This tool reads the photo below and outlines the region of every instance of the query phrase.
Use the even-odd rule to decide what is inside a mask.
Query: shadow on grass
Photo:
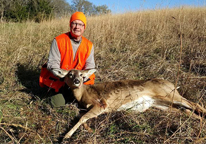
[[[24,92],[31,95],[33,98],[38,97],[41,99],[45,98],[45,97],[47,93],[47,89],[45,88],[41,88],[39,85],[39,81],[40,69],[37,67],[32,67],[27,65],[23,65],[19,63],[17,65],[17,70],[16,75],[18,79],[18,81],[26,88],[19,90],[22,92]]]

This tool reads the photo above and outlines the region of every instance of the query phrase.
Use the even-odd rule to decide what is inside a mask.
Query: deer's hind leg
[[[84,123],[89,119],[96,117],[106,111],[106,109],[99,106],[100,105],[95,105],[94,107],[90,109],[87,113],[83,115],[74,127],[65,135],[64,139],[69,138],[70,138],[77,129]]]

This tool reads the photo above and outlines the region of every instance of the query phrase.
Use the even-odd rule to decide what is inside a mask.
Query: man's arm
[[[51,72],[56,76],[60,78],[61,76],[62,78],[62,72],[60,68],[60,62],[61,58],[60,54],[56,40],[57,39],[54,39],[51,45],[51,46],[48,59],[47,65],[47,69]]]
[[[84,69],[91,69],[95,68],[94,54],[94,46],[92,46],[91,52],[89,56],[86,61]]]
[[[94,47],[92,46],[91,52],[89,56],[86,61],[84,69],[86,70],[87,69],[94,69],[95,67],[94,54]],[[83,81],[86,82],[89,80],[89,77],[84,77]]]

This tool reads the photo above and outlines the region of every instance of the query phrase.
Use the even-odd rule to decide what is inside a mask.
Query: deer
[[[88,110],[80,119],[70,130],[64,137],[63,139],[67,139],[71,137],[76,130],[89,119],[97,117],[102,114],[117,111],[132,110],[138,112],[143,112],[152,107],[165,111],[171,110],[172,111],[183,111],[187,114],[199,118],[205,114],[206,114],[206,109],[198,104],[188,100],[179,94],[176,87],[170,82],[166,80],[162,79],[135,80],[128,80],[112,81],[99,83],[92,85],[84,85],[83,83],[85,79],[90,77],[97,69],[81,70],[71,69],[73,70],[61,70],[61,78],[64,78],[64,82],[70,87],[77,101],[84,107]]]

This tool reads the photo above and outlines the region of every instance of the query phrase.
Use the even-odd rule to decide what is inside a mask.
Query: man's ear
[[[82,70],[83,76],[84,77],[89,78],[95,71],[96,73],[96,69],[91,69],[87,70]]]

